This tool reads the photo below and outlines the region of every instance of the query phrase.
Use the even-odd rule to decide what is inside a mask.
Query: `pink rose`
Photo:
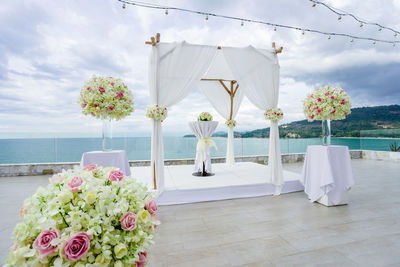
[[[76,261],[80,259],[84,256],[85,256],[90,247],[90,236],[86,233],[84,231],[73,236],[71,236],[67,242],[64,247],[64,252],[65,258],[69,261]]]
[[[326,91],[325,96],[327,96],[331,93],[327,92]],[[329,87],[328,86],[328,88],[329,88]]]
[[[51,245],[51,241],[56,238],[60,238],[60,232],[57,230],[43,230],[37,237],[34,242],[33,247],[40,252],[39,253],[39,254],[41,258],[43,258],[53,253],[54,253],[57,248],[57,246],[55,246]]]
[[[312,115],[308,117],[311,119],[314,119],[314,115]]]
[[[98,91],[99,89],[100,93],[105,93],[105,91],[104,87],[100,86],[99,85]]]
[[[71,192],[79,192],[80,190],[79,188],[82,184],[83,183],[83,179],[79,176],[75,176],[68,184],[69,187]]]
[[[111,112],[112,110],[113,112],[114,108],[113,106],[109,106],[108,108]]]
[[[81,106],[83,108],[85,108],[87,104],[86,103],[82,103]]]
[[[317,112],[320,113],[323,111],[320,109],[318,109]]]
[[[121,224],[121,228],[128,231],[136,229],[137,225],[136,224],[136,216],[135,214],[131,212],[127,212],[120,220]]]
[[[112,171],[111,171],[109,175],[109,179],[111,182],[114,181],[121,181],[123,179],[124,175],[124,173],[120,171],[116,170]]]
[[[58,183],[60,183],[64,180],[58,175],[53,175],[49,180],[51,184]]]
[[[19,213],[20,217],[23,218],[25,214],[29,213],[28,212],[28,210],[26,206],[24,205],[20,208]]]
[[[330,100],[335,100],[335,96],[332,95],[330,98],[332,99]]]
[[[94,108],[98,107],[98,104],[94,103],[96,104],[93,104],[93,107],[96,107]]]
[[[140,252],[139,255],[139,259],[136,263],[136,267],[144,267],[147,262],[147,252]]]
[[[154,221],[158,221],[158,218],[156,214],[151,214],[151,220]],[[152,227],[156,228],[159,226],[155,225]]]
[[[97,115],[93,112],[91,112],[91,115],[94,117]]]
[[[345,91],[342,89],[341,88],[340,93],[343,93]]]
[[[320,97],[316,100],[319,102],[323,101],[322,100]]]
[[[333,114],[336,112],[336,109],[335,109],[330,113]]]
[[[114,86],[115,84],[116,83],[112,81],[110,84],[112,85],[110,86]]]
[[[95,164],[90,164],[85,166],[81,169],[87,171],[92,171],[96,169],[97,169],[97,165]]]
[[[346,102],[345,99],[342,99],[341,101],[341,105],[345,105]]]
[[[91,91],[92,88],[89,86],[85,89],[87,89],[87,91]]]
[[[121,91],[120,91],[116,93],[116,97],[119,98],[120,98],[124,97],[124,93]]]
[[[156,200],[152,200],[148,201],[145,205],[146,210],[151,214],[154,214],[157,210],[157,205],[155,201]]]

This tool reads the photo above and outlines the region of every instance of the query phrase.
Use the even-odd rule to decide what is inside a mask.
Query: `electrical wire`
[[[325,7],[334,13],[339,16],[347,16],[351,17],[355,20],[360,23],[360,27],[362,27],[364,25],[371,25],[379,27],[379,31],[381,31],[383,29],[393,32],[395,37],[398,35],[400,35],[400,32],[394,29],[380,24],[375,22],[369,22],[365,20],[360,18],[353,14],[336,8],[334,8],[323,2],[318,1],[314,0],[308,0],[311,2],[316,4],[321,5]]]
[[[173,10],[188,13],[200,15],[208,17],[215,17],[232,20],[240,21],[242,26],[244,25],[244,22],[248,22],[252,23],[265,25],[274,27],[274,32],[278,28],[290,29],[299,31],[303,32],[307,32],[319,34],[328,36],[329,40],[333,36],[338,36],[350,38],[352,40],[365,40],[375,42],[386,43],[396,45],[394,44],[400,43],[400,41],[396,40],[392,41],[390,40],[380,39],[369,37],[364,37],[352,35],[344,33],[330,32],[326,32],[318,30],[313,29],[274,23],[258,20],[231,16],[200,11],[170,6],[166,6],[152,3],[144,2],[133,0],[116,0],[119,2],[130,5],[147,8],[165,10],[165,14],[168,14],[168,10]],[[316,4],[321,2],[315,1]],[[313,2],[314,0],[309,0]]]

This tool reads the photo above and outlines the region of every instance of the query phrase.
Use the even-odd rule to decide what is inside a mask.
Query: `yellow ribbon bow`
[[[197,146],[197,149],[201,152],[203,157],[203,162],[206,158],[206,144],[208,144],[210,148],[211,147],[215,147],[213,148],[217,149],[216,143],[210,138],[202,138],[204,139],[199,139]]]

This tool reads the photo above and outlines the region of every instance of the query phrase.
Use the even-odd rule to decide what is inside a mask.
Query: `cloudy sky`
[[[394,48],[390,45],[360,41],[351,44],[350,39],[335,37],[330,40],[323,36],[280,29],[276,32],[265,26],[247,23],[242,27],[239,22],[213,18],[206,21],[204,17],[171,11],[168,16],[162,11],[129,6],[125,10],[117,0],[19,0],[3,3],[0,7],[0,137],[16,132],[37,135],[44,132],[55,134],[64,133],[75,134],[100,132],[100,122],[82,115],[76,103],[81,85],[94,74],[121,77],[134,93],[136,110],[132,116],[116,124],[116,131],[129,136],[144,135],[150,132],[150,121],[144,115],[145,107],[150,103],[147,82],[147,64],[150,47],[143,43],[156,33],[160,31],[162,41],[169,42],[185,40],[192,43],[228,46],[246,46],[250,44],[260,48],[270,48],[272,40],[285,49],[279,57],[281,66],[280,105],[286,114],[283,123],[303,119],[301,100],[312,90],[321,85],[341,86],[350,94],[354,106],[368,106],[400,103],[400,45]],[[150,0],[155,3],[222,14],[335,32],[393,40],[393,34],[370,26],[359,27],[358,23],[348,17],[338,23],[337,16],[321,6],[313,8],[308,0],[255,1],[221,0],[216,1],[176,0]],[[335,0],[325,2],[369,20],[400,30],[400,0]],[[209,111],[223,124],[224,120],[218,116],[199,89],[195,88],[187,99],[170,108],[168,119],[163,123],[165,133],[178,134],[190,132],[187,123],[195,118],[201,111]],[[238,125],[237,130],[248,130],[267,127],[267,123],[263,118],[263,113],[245,99],[237,117]],[[218,130],[225,130],[221,125]]]

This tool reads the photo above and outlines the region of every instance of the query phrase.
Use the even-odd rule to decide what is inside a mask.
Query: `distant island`
[[[391,137],[400,138],[400,105],[389,105],[387,106],[364,107],[358,108],[353,108],[351,113],[345,120],[331,121],[332,135],[334,137]],[[315,138],[321,136],[321,121],[308,122],[306,119],[285,124],[279,126],[280,138]],[[269,128],[270,127],[251,131],[234,133],[235,137],[246,138],[265,138],[269,137]],[[212,136],[217,137],[227,137],[227,132],[217,132]],[[186,135],[183,137],[194,137],[194,135]]]

